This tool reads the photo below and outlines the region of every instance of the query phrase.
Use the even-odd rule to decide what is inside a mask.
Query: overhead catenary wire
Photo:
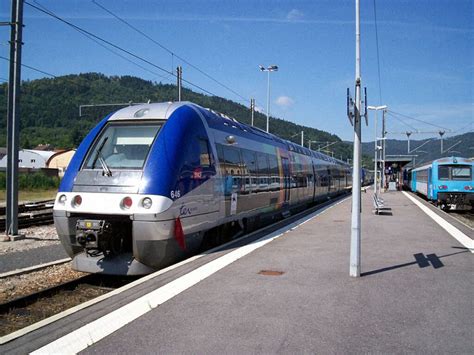
[[[170,54],[172,58],[172,67],[174,62],[174,57],[175,57],[188,65],[200,73],[235,95],[241,99],[246,103],[250,103],[250,99],[243,96],[228,86],[213,77],[201,69],[184,58],[173,51],[150,36],[123,18],[119,16],[106,7],[95,0],[91,0],[94,4],[130,28],[155,44]]]
[[[150,70],[147,68],[133,61],[129,58],[108,47],[102,43],[86,33],[80,32],[82,34],[86,37],[93,41],[97,44],[113,54],[138,67],[146,71],[147,72],[157,76],[163,79],[168,79],[169,76],[167,77]],[[47,11],[52,12],[52,11],[45,6],[34,0],[34,3],[41,7],[43,9]]]
[[[21,66],[37,72],[54,78],[58,78],[59,77],[55,75],[42,70],[22,63]],[[9,62],[11,60],[8,58],[0,55],[0,59],[1,59],[5,60]]]
[[[392,117],[397,120],[404,124],[404,125],[408,126],[408,127],[416,132],[418,131],[418,129],[411,125],[407,123],[403,120],[395,115],[388,111],[387,110],[387,114],[391,117]]]
[[[445,130],[450,132],[451,130],[445,127],[440,126],[423,120],[416,118],[403,114],[396,112],[392,110],[388,110],[388,112],[394,115],[399,116],[416,121],[421,123],[435,127],[439,129]]]
[[[176,75],[171,71],[169,71],[158,65],[144,58],[105,39],[64,19],[52,12],[44,9],[29,2],[25,1],[24,3],[29,6],[49,16],[54,18],[63,23],[71,27],[77,31],[83,33],[87,34],[96,39],[104,43],[145,63],[153,67],[158,69],[163,72],[176,77]],[[182,79],[182,81],[212,96],[218,96],[210,91],[188,80]]]

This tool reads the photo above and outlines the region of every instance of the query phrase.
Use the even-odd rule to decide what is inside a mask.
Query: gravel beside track
[[[34,293],[39,291],[80,277],[85,275],[85,273],[78,272],[71,269],[69,262],[68,264],[55,265],[35,272],[3,278],[0,284],[0,303],[4,303],[23,296]]]

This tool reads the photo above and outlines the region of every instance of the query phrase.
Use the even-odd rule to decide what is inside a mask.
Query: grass
[[[20,190],[19,193],[19,201],[38,201],[45,200],[54,199],[57,193],[57,189],[49,189],[47,190]],[[5,203],[6,199],[6,191],[4,190],[0,190],[0,203]]]

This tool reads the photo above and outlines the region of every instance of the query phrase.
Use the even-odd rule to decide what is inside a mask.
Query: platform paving
[[[386,215],[374,215],[371,211],[371,193],[363,194],[362,241],[362,278],[349,278],[350,199],[231,265],[89,348],[84,353],[101,353],[112,350],[119,352],[196,353],[315,353],[327,354],[370,353],[473,353],[473,255],[442,229],[400,192],[384,193],[385,205],[392,209]],[[259,274],[262,269],[284,272],[281,276],[266,276]]]
[[[375,353],[424,353],[461,354],[473,352],[473,254],[434,222],[401,192],[384,193],[385,205],[391,209],[382,215],[372,214],[372,193],[362,193],[362,278],[349,277],[349,266],[351,201],[348,199],[290,232],[236,261],[84,350],[83,353],[291,353],[341,354]],[[5,354],[34,350],[52,340],[51,335],[61,336],[82,326],[87,319],[91,320],[143,294],[146,289],[153,290],[186,272],[176,269],[171,274],[148,281],[133,294],[133,290],[113,299],[53,324],[51,329],[45,329],[18,339],[4,347]],[[262,275],[261,270],[281,272],[279,276]],[[472,238],[472,230],[465,231]],[[206,262],[204,257],[198,266]]]

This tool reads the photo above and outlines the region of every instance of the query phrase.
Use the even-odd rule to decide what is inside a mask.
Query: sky
[[[46,8],[68,21],[164,69],[163,71],[122,53],[120,57],[68,26],[24,3],[23,63],[57,76],[74,73],[99,72],[109,75],[131,75],[158,82],[175,83],[175,78],[167,72],[174,71],[177,65],[183,65],[183,78],[216,95],[248,105],[243,99],[255,98],[259,110],[266,112],[267,88],[267,74],[260,71],[259,66],[279,65],[279,71],[270,73],[270,115],[300,124],[327,131],[349,141],[353,141],[353,130],[346,116],[346,89],[354,91],[355,75],[355,1],[337,0],[287,1],[281,0],[187,0],[89,0],[25,0],[33,5]],[[392,113],[387,115],[387,129],[390,138],[404,139],[403,131],[420,131],[410,137],[415,140],[437,135],[436,131],[445,130],[452,135],[474,130],[474,9],[473,0],[361,0],[361,66],[362,86],[367,88],[369,106],[386,105]],[[9,28],[4,26],[0,28],[0,56],[9,58]],[[363,126],[362,141],[374,141],[374,112],[369,112],[369,126]],[[1,0],[0,5],[0,21],[10,21],[11,0]],[[153,41],[134,31],[101,8],[96,3],[114,13],[150,37]],[[45,75],[23,67],[22,79],[38,79]],[[0,80],[8,80],[8,62],[0,58]],[[197,67],[199,71],[180,60],[178,56]],[[162,45],[177,55],[172,55]]]

